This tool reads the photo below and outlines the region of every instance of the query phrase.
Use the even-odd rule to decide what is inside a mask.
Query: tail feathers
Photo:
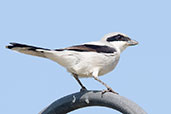
[[[44,53],[44,52],[49,51],[51,50],[49,49],[47,49],[33,46],[17,43],[10,43],[10,45],[6,46],[6,48],[14,50],[25,54],[34,55],[32,56],[46,57]]]

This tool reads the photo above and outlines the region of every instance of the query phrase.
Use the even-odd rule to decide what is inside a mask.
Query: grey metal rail
[[[57,100],[50,105],[45,109],[38,114],[65,114],[77,109],[90,106],[102,106],[111,108],[120,112],[124,114],[147,114],[143,109],[133,102],[124,97],[121,96],[110,92],[107,92],[103,94],[101,91],[95,91],[91,90],[87,91],[83,91],[72,94],[64,97],[58,100]]]

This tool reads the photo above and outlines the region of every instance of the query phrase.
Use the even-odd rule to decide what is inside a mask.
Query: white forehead
[[[113,33],[109,33],[105,35],[103,35],[105,36],[101,39],[106,41],[107,38],[118,35],[119,34],[125,36],[126,37],[128,36],[124,34],[119,32],[111,32]]]

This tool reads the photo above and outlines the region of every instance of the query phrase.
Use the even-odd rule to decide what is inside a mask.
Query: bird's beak
[[[138,44],[138,42],[134,40],[130,40],[129,42],[128,40],[128,46],[133,46]]]

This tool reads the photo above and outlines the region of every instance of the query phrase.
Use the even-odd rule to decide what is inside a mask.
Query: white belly
[[[80,77],[92,77],[92,73],[94,72],[94,69],[99,69],[99,76],[103,75],[113,70],[117,64],[119,60],[119,54],[115,53],[115,55],[109,54],[98,53],[92,52],[76,52],[70,51],[72,52],[67,51],[65,52],[55,52],[57,53],[47,55],[48,58],[58,63],[66,68],[69,72],[77,74]]]
[[[95,68],[95,70],[98,69],[99,71],[98,76],[101,76],[113,70],[117,64],[119,60],[119,58],[115,58],[111,57],[113,58],[109,60],[109,59],[110,58],[106,57],[102,59],[98,58],[94,59],[96,60],[90,61],[89,59],[84,62],[79,64],[74,67],[73,67],[76,72],[79,76],[80,77],[92,77],[92,75],[94,71]],[[92,62],[94,63],[89,63]]]

